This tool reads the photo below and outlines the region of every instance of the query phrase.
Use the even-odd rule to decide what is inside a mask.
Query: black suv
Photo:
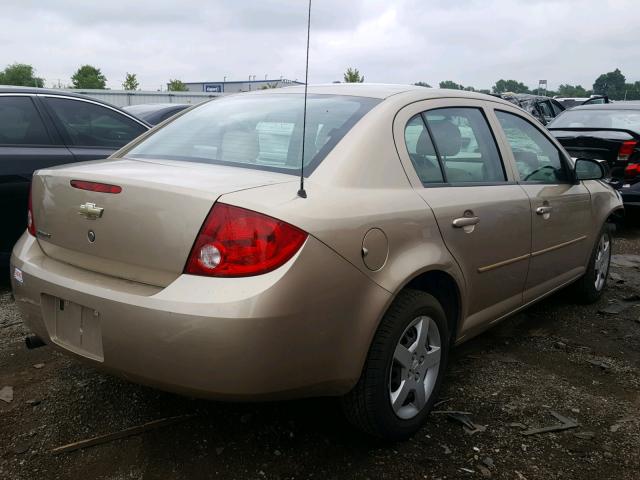
[[[130,141],[151,128],[148,124],[113,106],[87,97],[55,90],[15,87],[0,87],[0,210],[3,220],[0,232],[0,268],[6,268],[12,247],[26,227],[28,191],[32,173],[38,169],[73,162],[105,158]]]

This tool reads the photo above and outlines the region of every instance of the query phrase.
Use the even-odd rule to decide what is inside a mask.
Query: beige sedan
[[[13,291],[26,325],[44,342],[130,380],[185,394],[223,399],[270,399],[325,395],[342,396],[345,413],[356,426],[378,437],[404,439],[420,427],[437,397],[451,347],[570,283],[580,301],[595,302],[605,287],[611,251],[608,223],[623,208],[619,195],[602,180],[603,172],[598,162],[572,159],[535,119],[508,102],[482,94],[394,85],[347,84],[310,87],[303,149],[303,89],[296,87],[226,97],[194,108],[137,139],[109,159],[40,170],[32,180],[28,229],[15,247],[11,258]],[[304,188],[299,192],[301,158],[304,149]]]

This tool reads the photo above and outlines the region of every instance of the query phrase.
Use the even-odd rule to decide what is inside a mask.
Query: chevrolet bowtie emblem
[[[101,217],[105,208],[97,207],[95,203],[86,202],[88,203],[81,204],[79,208],[78,214],[84,216],[88,219],[94,220]]]

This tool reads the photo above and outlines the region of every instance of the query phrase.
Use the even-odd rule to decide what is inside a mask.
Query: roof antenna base
[[[307,198],[307,194],[305,189],[304,188],[300,188],[297,193],[297,195],[301,198]]]

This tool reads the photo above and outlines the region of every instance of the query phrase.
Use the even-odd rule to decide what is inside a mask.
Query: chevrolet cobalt
[[[312,396],[340,396],[349,421],[373,436],[402,440],[417,431],[437,399],[451,347],[476,335],[507,316],[570,284],[581,302],[597,301],[606,285],[612,241],[608,224],[623,207],[619,195],[604,181],[600,163],[585,159],[572,160],[558,142],[530,115],[509,102],[483,94],[392,85],[345,84],[309,87],[303,150],[304,91],[297,87],[228,96],[199,106],[133,141],[108,159],[39,170],[32,180],[27,230],[15,246],[11,259],[12,288],[24,321],[37,338],[80,359],[135,381],[190,395],[222,399],[273,399]]]

